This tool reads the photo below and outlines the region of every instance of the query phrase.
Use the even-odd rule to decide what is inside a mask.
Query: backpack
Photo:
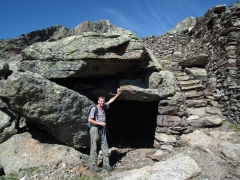
[[[97,105],[91,105],[88,109],[86,123],[85,123],[87,131],[88,129],[89,131],[92,125],[90,122],[88,122],[89,115],[91,111],[92,108],[95,107],[94,118],[96,121],[96,117],[98,114],[98,110]]]

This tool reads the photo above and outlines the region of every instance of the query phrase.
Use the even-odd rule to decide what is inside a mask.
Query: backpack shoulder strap
[[[96,105],[93,104],[89,106],[87,117],[89,117],[91,111],[94,106],[95,108],[94,115],[94,119],[95,117],[98,113],[98,110]]]
[[[95,121],[98,114],[98,109],[97,105],[93,106],[95,107],[94,115]]]

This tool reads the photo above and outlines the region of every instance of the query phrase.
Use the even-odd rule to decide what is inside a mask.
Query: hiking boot
[[[102,169],[111,170],[113,170],[113,167],[109,165],[105,166],[103,166]]]
[[[91,164],[90,169],[96,172],[100,172],[102,169],[97,165],[92,165]]]

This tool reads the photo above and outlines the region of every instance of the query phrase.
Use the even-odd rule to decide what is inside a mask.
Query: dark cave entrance
[[[122,100],[116,99],[110,106],[109,110],[106,110],[107,124],[108,133],[107,135],[109,147],[128,148],[153,148],[154,138],[155,131],[158,112],[158,101],[148,102],[126,100]],[[109,96],[109,92],[115,93],[116,89],[120,86],[119,85],[118,79],[129,79],[121,76],[115,79],[90,79],[85,79],[73,78],[68,80],[58,79],[53,80],[58,84],[64,86],[77,92],[85,96],[97,104],[96,94],[98,94],[107,97],[106,101],[113,96]],[[76,89],[76,85],[80,86],[78,85],[87,85],[87,87],[91,89]],[[91,91],[93,87],[95,91]]]
[[[155,129],[156,127],[156,121],[158,112],[157,107],[158,109],[158,102],[145,102],[135,101],[117,100],[111,104],[109,110],[106,110],[107,123],[108,131],[108,142],[110,147],[129,148],[152,148],[153,146]]]

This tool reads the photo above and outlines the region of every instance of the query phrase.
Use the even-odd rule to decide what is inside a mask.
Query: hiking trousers
[[[108,150],[108,146],[105,142],[104,144],[104,136],[99,128],[95,126],[92,126],[90,129],[91,148],[90,151],[90,160],[92,165],[96,165],[97,163],[98,158],[97,147],[100,142],[102,152],[103,154],[103,166],[109,166],[109,159]]]

